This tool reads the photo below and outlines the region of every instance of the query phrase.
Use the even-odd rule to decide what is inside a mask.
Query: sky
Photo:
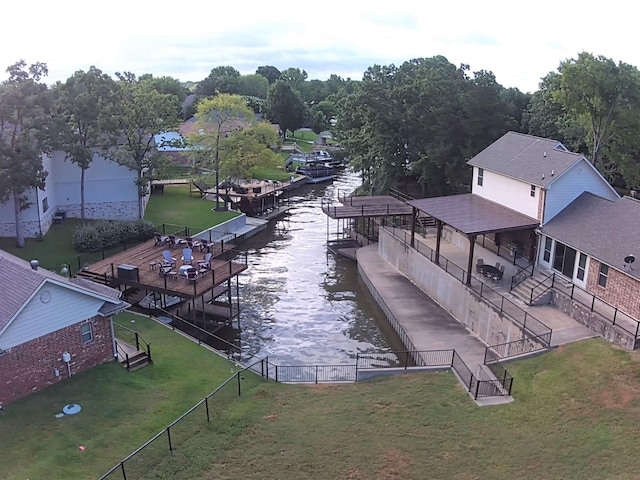
[[[1,7],[3,20],[0,32],[0,79],[6,79],[5,68],[23,58],[28,63],[45,62],[49,69],[48,83],[66,79],[78,70],[86,70],[93,65],[111,75],[118,71],[129,71],[138,74],[168,75],[183,81],[202,81],[215,66],[231,65],[244,74],[253,74],[258,66],[272,65],[282,70],[291,67],[305,69],[309,79],[325,80],[332,74],[358,81],[371,65],[399,65],[414,58],[442,55],[455,65],[468,64],[471,71],[486,70],[494,73],[498,82],[505,87],[515,87],[524,92],[535,92],[542,77],[558,68],[561,61],[577,57],[578,53],[586,51],[638,66],[640,58],[636,35],[639,16],[632,3],[613,0],[606,2],[563,0],[514,1],[426,0],[332,0],[301,2],[250,0],[235,1],[199,0],[181,1],[113,0],[106,2],[66,0],[28,1],[11,0]]]

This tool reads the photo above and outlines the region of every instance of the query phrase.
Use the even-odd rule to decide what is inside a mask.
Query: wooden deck
[[[182,248],[170,250],[172,257],[176,259],[176,264],[171,275],[161,275],[159,267],[162,261],[162,253],[166,246],[155,246],[155,240],[152,239],[90,265],[77,275],[101,281],[115,288],[120,286],[133,287],[146,291],[162,293],[187,299],[196,298],[208,292],[212,291],[225,282],[248,268],[246,256],[240,261],[232,261],[234,245],[216,243],[211,249],[212,256],[210,269],[203,273],[199,274],[197,279],[188,281],[185,276],[178,274],[181,264]],[[194,248],[192,264],[197,267],[197,262],[204,259],[206,251],[200,252],[199,248]],[[125,266],[125,269],[119,269],[120,266]]]
[[[357,218],[412,215],[413,211],[413,207],[391,196],[357,196],[353,197],[341,197],[339,200],[343,205],[322,205],[323,212],[333,219]]]

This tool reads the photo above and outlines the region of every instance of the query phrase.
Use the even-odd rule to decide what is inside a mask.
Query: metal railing
[[[357,353],[356,358],[356,364],[359,369],[394,368],[403,368],[405,369],[413,367],[450,367],[452,362],[453,349],[447,349],[443,350],[411,350],[391,352]]]
[[[415,241],[413,248],[419,253],[441,268],[447,273],[458,280],[467,287],[479,295],[484,301],[498,309],[500,314],[504,314],[516,324],[527,332],[531,337],[542,337],[547,334],[551,337],[552,329],[500,293],[489,286],[479,278],[471,275],[465,270],[446,258],[442,254],[436,255],[436,251],[419,241]],[[395,224],[386,221],[382,223],[389,233],[408,246],[411,245],[411,234],[403,228],[398,228]],[[469,283],[466,282],[469,276]]]
[[[498,256],[508,261],[514,265],[518,265],[519,261],[527,264],[531,263],[529,258],[518,252],[518,247],[511,245],[505,245],[496,243],[496,241],[485,235],[481,235],[476,238],[476,243],[480,244],[484,248],[494,253]]]
[[[512,276],[511,281],[510,290],[513,290],[516,286],[525,281],[529,277],[533,276],[534,270],[534,264],[535,263],[531,262],[527,265],[519,268],[517,272]]]
[[[152,362],[151,349],[150,344],[144,340],[144,339],[138,332],[128,328],[116,322],[113,322],[114,330],[114,335],[119,339],[135,347],[137,351],[145,352],[150,363]],[[126,356],[127,367],[129,370],[129,359],[127,354]]]
[[[525,355],[531,353],[548,350],[550,342],[550,334],[544,334],[544,335],[532,337],[525,337],[521,339],[513,341],[486,347],[484,362],[486,364],[491,362],[495,359],[505,359]]]

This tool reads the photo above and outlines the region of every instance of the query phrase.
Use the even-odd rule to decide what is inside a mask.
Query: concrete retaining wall
[[[519,340],[524,337],[522,329],[513,323],[509,318],[502,314],[492,305],[485,302],[474,292],[464,286],[459,279],[454,278],[441,268],[419,253],[391,235],[386,230],[381,229],[379,239],[379,254],[398,269],[422,290],[487,345],[495,345]]]
[[[600,335],[611,342],[628,350],[634,350],[636,347],[636,340],[634,335],[619,327],[614,325],[596,312],[591,312],[588,308],[566,296],[552,289],[551,294],[551,303],[556,308],[572,318],[586,326],[594,332]]]

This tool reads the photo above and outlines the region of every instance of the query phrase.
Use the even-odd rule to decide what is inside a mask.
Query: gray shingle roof
[[[120,304],[119,298],[121,293],[117,290],[104,286],[87,285],[74,279],[70,280],[46,269],[40,268],[36,271],[31,268],[30,263],[4,251],[0,250],[0,329],[1,331],[46,280],[50,279],[60,283],[67,283],[78,289],[84,290],[87,294],[100,295],[114,300],[106,303]]]
[[[543,188],[560,176],[584,157],[580,154],[569,152],[559,141],[513,132],[508,132],[475,156],[467,162],[470,166],[478,167],[529,183]]]
[[[613,201],[607,200],[585,191],[541,229],[544,234],[598,259],[608,265],[622,271],[640,280],[640,201],[627,197]],[[633,266],[633,270],[625,269],[624,258],[632,253],[638,259]]]
[[[408,204],[424,212],[466,234],[480,234],[496,232],[503,232],[538,227],[539,220],[532,218],[474,194],[462,194],[406,201]]]

